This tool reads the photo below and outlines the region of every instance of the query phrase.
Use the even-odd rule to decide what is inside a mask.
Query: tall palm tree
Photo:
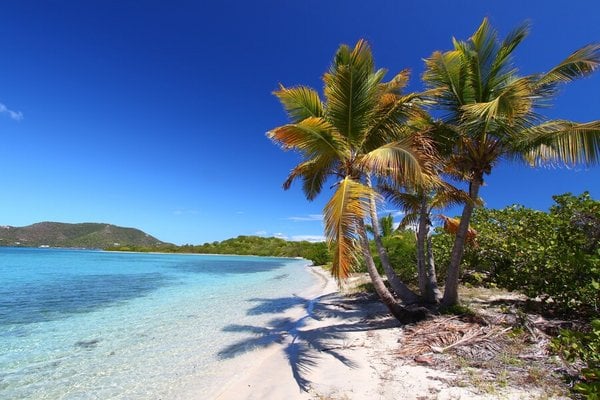
[[[455,172],[459,172],[468,184],[469,198],[476,200],[485,175],[489,175],[501,159],[522,160],[532,165],[555,161],[571,164],[596,164],[600,157],[600,121],[581,123],[563,120],[549,120],[540,113],[541,108],[548,106],[560,85],[588,75],[600,66],[600,46],[596,44],[586,46],[576,51],[547,73],[520,76],[511,59],[512,53],[528,34],[528,25],[524,24],[513,31],[501,42],[496,33],[485,18],[475,33],[466,41],[453,40],[454,49],[444,52],[435,52],[427,59],[423,79],[428,88],[436,107],[446,113],[443,120],[454,133],[453,154],[449,160]],[[443,300],[444,305],[453,305],[459,302],[457,290],[460,264],[463,254],[466,235],[475,201],[465,203],[451,256]]]
[[[370,251],[364,220],[380,197],[365,181],[371,173],[379,176],[400,175],[415,183],[423,179],[422,166],[426,157],[426,147],[417,147],[415,139],[404,134],[401,122],[421,111],[414,103],[417,96],[410,94],[404,95],[400,92],[409,78],[405,70],[388,82],[383,82],[385,71],[375,69],[371,51],[366,42],[361,40],[352,49],[345,45],[339,47],[329,71],[324,76],[323,101],[315,90],[302,86],[290,88],[281,87],[275,93],[289,116],[290,123],[269,131],[266,135],[286,150],[295,149],[302,155],[302,161],[291,172],[283,187],[287,189],[295,179],[302,179],[302,187],[307,199],[312,200],[320,193],[327,179],[335,178],[335,192],[324,208],[325,235],[333,251],[333,276],[343,280],[363,257],[377,292],[393,314],[399,318],[403,316],[402,308],[393,294],[388,291],[377,271]],[[403,284],[393,289],[399,297],[410,300],[415,295]]]

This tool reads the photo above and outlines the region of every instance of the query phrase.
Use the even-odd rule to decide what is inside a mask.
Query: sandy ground
[[[437,370],[398,356],[399,341],[403,333],[402,327],[388,315],[380,302],[364,297],[349,297],[339,294],[336,283],[321,269],[313,266],[312,271],[319,276],[320,282],[306,298],[311,300],[301,307],[285,313],[295,321],[284,329],[278,328],[273,332],[274,342],[264,349],[252,352],[252,365],[243,371],[216,396],[217,400],[266,399],[278,400],[283,399],[407,399],[513,399],[544,398],[544,394],[512,387],[492,394],[482,393],[476,389],[456,386],[457,378],[456,374],[441,369]]]

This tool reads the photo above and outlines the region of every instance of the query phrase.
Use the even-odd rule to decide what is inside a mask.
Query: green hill
[[[121,227],[113,225],[100,223],[86,223],[74,224],[51,222],[43,222],[23,227],[0,226],[0,246],[47,247],[104,248],[115,246],[142,246],[153,247],[167,244],[137,229]]]

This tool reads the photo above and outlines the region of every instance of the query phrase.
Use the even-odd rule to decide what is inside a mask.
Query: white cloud
[[[182,215],[194,215],[198,214],[198,212],[197,210],[187,209],[177,209],[173,211],[173,215],[179,216]]]
[[[288,217],[287,219],[295,222],[314,221],[322,221],[323,219],[323,215],[321,214],[310,214],[306,216],[296,216]]]
[[[326,240],[324,236],[320,235],[295,235],[290,238],[290,240],[295,241],[301,241],[318,242],[322,242]]]
[[[287,240],[288,238],[284,233],[278,232],[279,233],[274,233],[273,235],[274,237]]]
[[[402,217],[406,214],[405,213],[403,210],[391,209],[384,209],[379,212],[380,217],[389,215],[390,214],[394,217]]]
[[[16,121],[21,121],[23,118],[23,114],[20,112],[14,111],[7,108],[4,104],[0,103],[0,114],[4,113],[9,115],[10,118]]]
[[[258,236],[263,236],[267,235],[267,231],[265,230],[258,230],[260,231],[256,231],[254,234]]]

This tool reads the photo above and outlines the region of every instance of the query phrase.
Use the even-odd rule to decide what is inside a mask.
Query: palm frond
[[[402,90],[406,87],[410,78],[410,70],[404,69],[396,75],[393,79],[388,82],[383,83],[379,86],[384,93],[396,94],[394,95],[400,95]]]
[[[539,78],[538,85],[542,86],[547,85],[553,85],[559,83],[571,82],[576,79],[584,77],[595,71],[600,65],[600,44],[591,44],[576,51],[551,70]]]
[[[455,48],[459,49],[462,53],[462,57],[468,66],[467,71],[467,75],[469,82],[468,86],[473,95],[474,101],[483,102],[487,101],[487,90],[489,77],[498,47],[497,32],[490,25],[487,18],[485,18],[477,30],[471,37],[467,43],[455,41]]]
[[[279,144],[286,150],[295,149],[303,153],[305,157],[310,158],[316,155],[323,155],[325,154],[342,158],[347,150],[344,139],[340,136],[332,125],[323,118],[318,118],[310,117],[298,123],[285,125],[276,128],[266,133],[268,137]]]
[[[525,22],[507,35],[497,52],[491,67],[489,79],[489,88],[501,86],[517,72],[512,68],[511,61],[511,57],[512,53],[527,36],[529,34],[530,26],[529,22]],[[486,93],[486,97],[491,93]]]
[[[395,139],[411,135],[415,131],[410,129],[409,122],[417,119],[426,118],[427,114],[421,106],[422,101],[418,94],[412,94],[402,96],[386,93],[381,96],[369,123],[363,135],[363,139],[361,144],[367,152]]]
[[[320,192],[328,176],[332,173],[334,166],[337,161],[335,158],[330,158],[323,156],[319,156],[298,164],[290,173],[283,185],[284,190],[288,190],[295,179],[302,178],[303,184],[303,191],[309,201],[314,199]]]
[[[347,46],[342,46],[336,55],[335,61],[329,73],[324,76],[325,87],[324,92],[327,103],[326,117],[346,139],[353,143],[358,143],[369,122],[378,99],[379,85],[385,74],[384,70],[374,71],[373,61],[371,51],[367,43],[361,39],[351,52]]]
[[[468,193],[446,182],[441,182],[440,184],[435,186],[434,193],[430,203],[430,208],[441,209],[456,206],[468,203],[473,203],[478,206],[484,204],[480,198],[473,202]]]
[[[282,85],[281,84],[279,90],[272,92],[280,101],[292,123],[298,123],[303,120],[310,117],[323,117],[323,108],[322,103],[317,92],[309,87],[301,86],[287,88]]]
[[[400,208],[407,213],[417,212],[419,210],[422,200],[422,193],[411,191],[403,191],[403,189],[397,185],[393,185],[383,182],[378,185],[378,188],[384,197],[389,201]]]
[[[597,165],[600,161],[600,121],[594,121],[586,123],[580,123],[564,120],[552,120],[529,129],[523,137],[520,150],[525,160],[531,165],[540,165],[558,163],[569,165]],[[529,147],[529,151],[523,150]]]
[[[425,60],[426,69],[422,77],[428,88],[433,91],[433,101],[440,107],[448,110],[452,112],[456,111],[461,106],[469,102],[465,95],[465,87],[466,83],[465,68],[462,58],[462,52],[455,50],[443,52],[435,51],[429,58]]]
[[[372,189],[347,177],[338,183],[335,193],[325,206],[324,212],[325,234],[328,242],[333,249],[333,262],[332,275],[338,280],[345,279],[357,264],[358,260],[357,222],[368,215],[370,206],[369,200],[371,196],[378,196]]]
[[[523,78],[514,80],[507,85],[489,102],[467,104],[462,107],[464,112],[463,121],[479,121],[484,120],[488,124],[493,121],[501,121],[509,124],[513,124],[520,118],[526,118],[532,109],[533,101],[532,85],[528,78]]]
[[[360,164],[363,169],[379,176],[385,176],[397,178],[413,184],[418,184],[427,180],[426,171],[424,164],[427,156],[414,146],[413,138],[405,138],[405,139],[386,144],[364,155],[360,160]]]

